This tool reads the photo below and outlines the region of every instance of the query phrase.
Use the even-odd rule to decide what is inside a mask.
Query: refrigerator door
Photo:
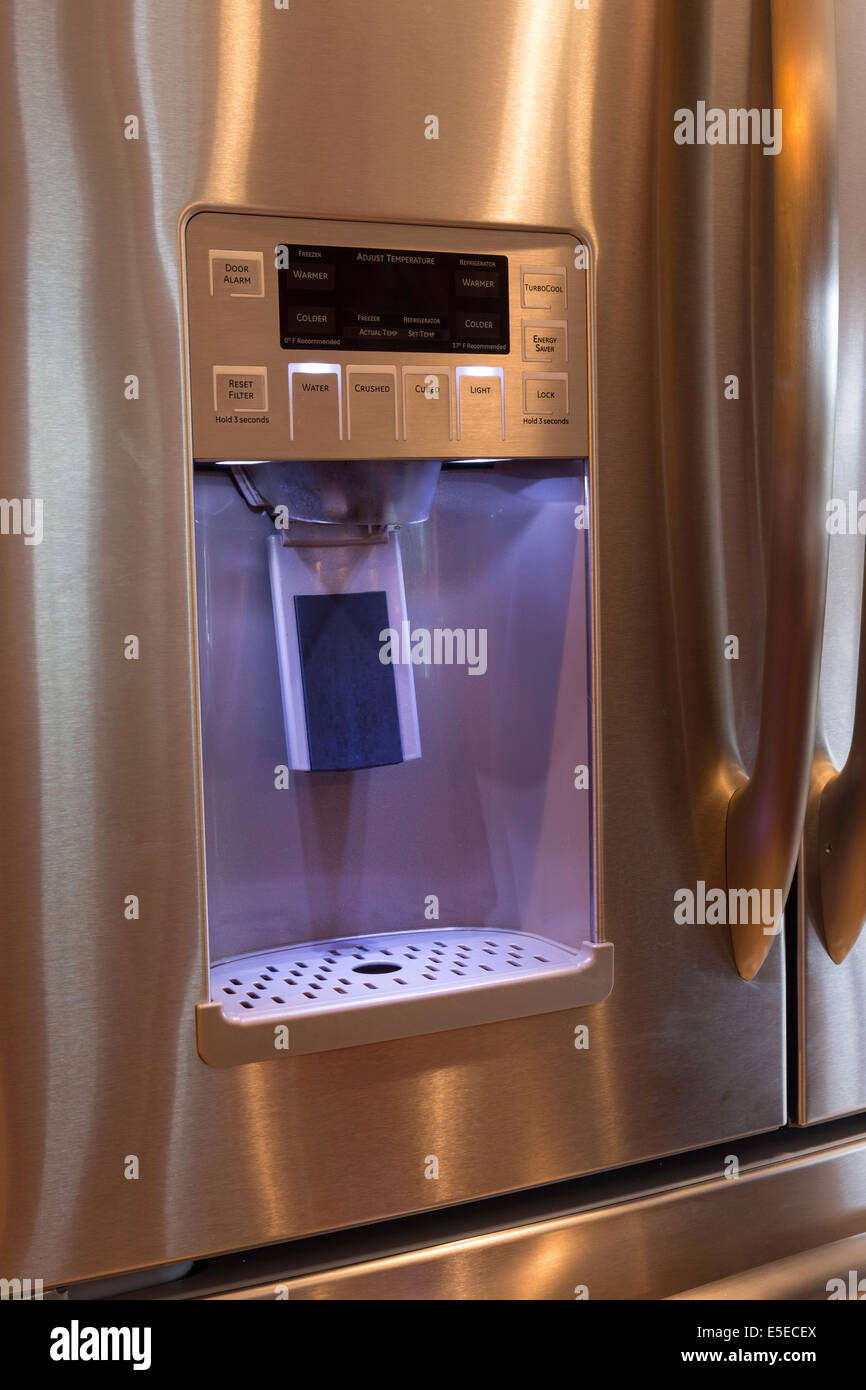
[[[862,155],[862,135],[866,110],[866,14],[857,0],[837,0],[838,57],[840,268],[839,364],[833,494],[827,518],[830,542],[827,606],[819,695],[818,733],[803,848],[799,916],[797,986],[799,1063],[796,1118],[802,1125],[866,1108],[866,1048],[864,1044],[864,1003],[866,999],[866,833],[866,628],[863,604],[863,536],[866,531],[866,420],[863,403],[866,368],[866,171]]]
[[[382,1219],[725,1141],[786,1123],[783,942],[748,983],[738,974],[725,921],[681,926],[675,905],[726,882],[726,820],[730,799],[756,761],[761,709],[771,494],[768,401],[772,393],[771,165],[759,146],[676,144],[674,113],[704,100],[724,109],[771,108],[768,6],[762,0],[575,6],[571,0],[441,0],[422,9],[381,0],[295,0],[287,10],[252,0],[150,0],[147,5],[11,0],[0,17],[10,67],[5,130],[13,197],[1,209],[11,293],[1,348],[7,382],[5,490],[44,503],[43,543],[0,542],[5,716],[0,731],[3,1012],[1,1017],[2,1273],[58,1284]],[[591,246],[593,618],[597,936],[616,944],[617,976],[611,997],[596,1006],[266,1063],[210,1068],[196,1052],[195,1009],[206,997],[199,763],[179,226],[194,206],[291,216],[565,231]],[[807,665],[812,627],[788,626]]]

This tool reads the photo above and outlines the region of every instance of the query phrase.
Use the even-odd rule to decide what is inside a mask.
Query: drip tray
[[[216,964],[211,969],[211,1002],[197,1007],[200,1056],[212,1065],[223,1066],[366,1044],[584,1006],[605,999],[613,984],[613,946],[586,942],[575,950],[531,934],[476,928],[448,928],[334,939],[285,947]]]

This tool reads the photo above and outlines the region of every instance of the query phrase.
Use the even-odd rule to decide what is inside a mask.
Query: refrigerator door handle
[[[837,202],[835,20],[833,0],[771,0],[773,102],[783,119],[782,147],[774,159],[774,319],[773,444],[770,500],[772,509],[760,731],[754,772],[730,799],[727,813],[726,854],[728,890],[780,891],[783,903],[793,875],[806,805],[812,760],[828,554],[827,507],[831,489],[836,385],[838,309],[838,213]],[[781,917],[770,927],[750,921],[730,927],[738,973],[748,981],[758,972],[781,926]]]
[[[820,761],[805,829],[803,850],[806,888],[810,898],[810,912],[814,921],[821,926],[828,955],[839,965],[855,945],[866,920],[866,621],[866,569],[864,565],[856,702],[851,743],[847,760],[840,771],[835,771],[828,759]],[[822,783],[821,772],[830,773]]]

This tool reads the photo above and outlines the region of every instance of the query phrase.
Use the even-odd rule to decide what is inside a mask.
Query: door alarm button
[[[213,370],[214,396],[214,408],[218,415],[245,415],[267,413],[268,406],[267,369],[263,367],[237,367],[215,366]]]
[[[210,292],[213,297],[264,297],[263,252],[251,252],[210,250],[209,254],[210,272]]]

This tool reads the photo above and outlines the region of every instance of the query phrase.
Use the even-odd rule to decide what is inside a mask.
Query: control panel
[[[243,213],[201,212],[189,218],[185,231],[190,389],[194,457],[201,461],[250,461],[263,459],[581,457],[588,455],[587,252],[582,243],[565,235],[294,219]]]

